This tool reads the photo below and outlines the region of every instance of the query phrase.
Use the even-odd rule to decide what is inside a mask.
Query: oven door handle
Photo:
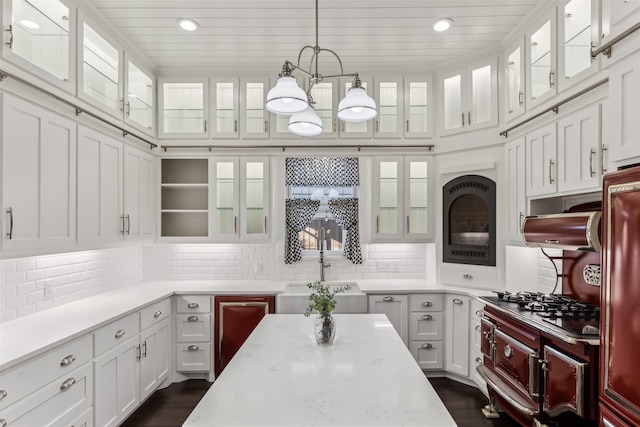
[[[539,372],[540,366],[539,359],[540,359],[537,353],[529,353],[529,389],[528,391],[531,398],[535,401],[539,401]]]
[[[484,379],[488,387],[493,390],[502,398],[519,411],[529,416],[534,416],[539,415],[540,411],[519,395],[511,390],[510,386],[505,383],[504,381],[482,364],[476,365],[476,370],[480,376]]]

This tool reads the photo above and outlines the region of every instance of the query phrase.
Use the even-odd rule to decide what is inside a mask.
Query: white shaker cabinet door
[[[408,346],[408,295],[382,295],[369,295],[369,313],[376,313],[385,314],[395,329],[406,346]]]
[[[16,97],[4,94],[2,100],[3,108],[2,151],[3,243],[3,250],[26,250],[46,248],[69,248],[75,244],[76,180],[76,124],[71,120]]]
[[[141,150],[125,146],[124,157],[124,200],[125,230],[124,234],[126,239],[147,240],[153,239],[154,233],[154,176],[154,159],[152,155]]]

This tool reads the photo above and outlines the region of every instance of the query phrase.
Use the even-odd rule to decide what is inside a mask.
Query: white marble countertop
[[[200,402],[183,425],[187,427],[214,426],[422,426],[442,427],[456,426],[455,422],[387,318],[379,314],[335,314],[337,329],[334,343],[330,346],[320,346],[316,344],[313,332],[314,316],[307,318],[300,314],[266,315]]]
[[[0,371],[4,370],[109,323],[118,317],[135,312],[145,306],[175,294],[233,295],[274,295],[280,293],[290,281],[242,280],[235,281],[229,280],[216,281],[200,280],[194,281],[184,280],[182,281],[147,281],[131,286],[120,288],[9,321],[0,323]],[[356,282],[364,293],[399,293],[452,292],[473,296],[488,295],[490,291],[429,284],[424,280],[349,280]]]

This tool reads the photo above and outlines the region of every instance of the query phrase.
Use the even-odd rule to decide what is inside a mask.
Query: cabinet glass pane
[[[428,88],[426,82],[410,82],[409,89],[409,94],[410,98],[409,103],[409,115],[407,119],[409,122],[407,128],[407,132],[420,132],[422,133],[427,132],[427,102]]]
[[[472,101],[471,116],[469,119],[470,124],[475,124],[487,122],[491,119],[491,66],[487,64],[487,66],[473,70],[471,74],[472,92]]]
[[[398,165],[396,161],[382,162],[379,166],[380,192],[379,196],[380,204],[380,216],[378,222],[378,233],[382,234],[389,233],[397,233],[398,209]]]
[[[591,66],[591,56],[590,52],[591,44],[591,0],[572,0],[564,7],[564,59],[565,78],[570,78]]]
[[[520,47],[519,47],[508,56],[508,63],[507,67],[508,77],[508,85],[507,89],[508,93],[508,110],[510,114],[521,107],[521,95],[522,91],[521,72],[522,67],[521,60],[521,54]]]
[[[379,93],[379,98],[378,127],[378,132],[383,133],[392,133],[397,132],[398,101],[397,100],[398,86],[397,82],[380,82],[378,87]]]
[[[331,133],[333,129],[333,83],[329,82],[322,82],[313,86],[311,93],[312,98],[315,103],[314,106],[316,114],[321,118],[323,127],[323,133]]]
[[[427,161],[409,161],[409,221],[408,225],[409,233],[427,233]]]
[[[236,219],[234,213],[234,162],[217,162],[216,187],[217,231],[222,234],[236,234]]]
[[[234,116],[234,82],[218,82],[216,85],[216,129],[218,133],[233,133],[237,132]]]
[[[265,223],[264,202],[265,191],[264,184],[264,162],[246,162],[246,169],[246,233],[249,234],[262,234],[265,232],[264,227]]]
[[[531,56],[530,60],[531,74],[531,97],[535,99],[549,91],[551,88],[550,80],[551,64],[551,22],[547,21],[542,27],[531,36],[530,45]]]
[[[462,127],[462,116],[461,93],[461,75],[456,75],[444,80],[444,121],[445,129],[452,129]]]
[[[204,83],[163,83],[163,129],[165,133],[200,133],[204,132]]]
[[[246,95],[246,110],[245,114],[246,130],[247,133],[262,133],[266,132],[265,126],[264,93],[264,83],[245,83]]]
[[[344,132],[349,133],[367,133],[367,120],[362,122],[343,122],[343,126]],[[352,86],[352,82],[345,82],[345,95]],[[361,83],[363,89],[367,90],[367,85],[366,81]]]
[[[83,54],[83,67],[84,85],[83,89],[86,94],[113,110],[119,110],[119,52],[90,27],[85,22],[84,27]]]
[[[132,63],[128,61],[128,105],[127,114],[130,119],[149,129],[152,128],[153,99],[154,86],[153,88],[153,80]]]
[[[12,35],[13,43],[11,48],[13,53],[62,80],[68,80],[69,76],[69,9],[58,0],[12,0]]]

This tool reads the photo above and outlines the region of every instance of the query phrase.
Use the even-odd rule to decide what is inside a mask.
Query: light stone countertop
[[[219,280],[189,280],[175,281],[147,281],[131,286],[120,288],[12,320],[0,324],[0,372],[62,344],[89,333],[121,316],[136,312],[145,306],[176,294],[235,295],[274,295],[280,293],[290,281],[242,280]],[[394,280],[388,279],[360,280],[348,280],[356,283],[364,293],[409,293],[452,292],[474,297],[492,293],[486,290],[469,289],[429,284],[424,280]]]
[[[316,344],[313,331],[314,316],[307,318],[300,314],[266,315],[212,386],[182,426],[188,427],[241,426],[412,426],[455,427],[455,422],[385,315],[377,314],[338,314],[334,316],[336,321],[336,337],[332,346],[320,346]]]

